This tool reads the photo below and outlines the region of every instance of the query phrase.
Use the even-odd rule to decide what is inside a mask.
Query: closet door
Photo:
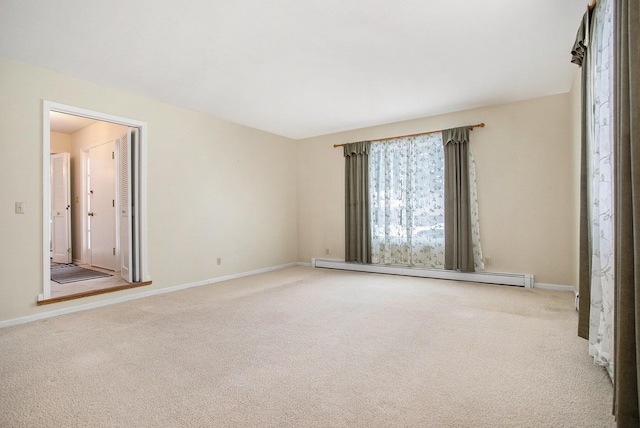
[[[139,128],[129,128],[126,134],[117,139],[119,167],[118,171],[119,193],[119,224],[120,270],[122,278],[131,283],[140,281],[140,237],[139,204],[139,184],[135,179],[138,166],[140,153],[139,146]]]
[[[129,283],[134,282],[132,264],[132,253],[131,249],[132,235],[131,194],[131,158],[130,129],[116,141],[118,155],[118,173],[119,195],[118,199],[119,221],[120,273],[122,278]]]

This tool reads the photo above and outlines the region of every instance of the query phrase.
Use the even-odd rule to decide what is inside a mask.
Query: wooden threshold
[[[108,293],[145,286],[151,285],[153,281],[149,281],[145,282],[139,282],[117,286],[94,290],[89,291],[85,292],[66,295],[43,300],[37,302],[38,306],[44,305],[86,297]]]

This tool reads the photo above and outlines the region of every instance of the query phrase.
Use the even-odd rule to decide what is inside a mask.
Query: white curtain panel
[[[591,69],[590,95],[591,99],[590,123],[589,128],[592,132],[589,143],[589,192],[591,247],[591,298],[589,344],[589,353],[593,356],[596,363],[604,366],[613,378],[613,363],[614,279],[615,270],[614,261],[614,210],[613,107],[613,38],[612,5],[610,0],[599,0],[594,12],[592,38],[590,49]]]
[[[370,152],[370,186],[372,241],[372,263],[412,266],[428,268],[444,268],[444,155],[441,132],[425,135],[389,140],[372,144]],[[477,268],[483,268],[479,232],[475,170],[472,154],[470,156],[470,181],[472,204],[472,226],[474,250],[474,260]]]

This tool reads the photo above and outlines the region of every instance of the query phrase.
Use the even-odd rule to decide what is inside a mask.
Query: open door
[[[71,263],[71,255],[70,194],[69,153],[58,153],[50,156],[51,192],[51,261],[58,263]]]
[[[139,183],[135,182],[136,167],[139,156],[139,130],[135,128],[129,128],[127,133],[116,140],[119,162],[118,174],[119,190],[119,224],[120,234],[119,239],[121,271],[121,277],[129,283],[140,281],[140,274],[139,270],[140,262],[139,236],[140,230],[139,217],[137,213],[139,206]]]
[[[129,283],[133,283],[132,256],[131,248],[132,234],[132,221],[130,209],[131,203],[131,196],[130,192],[131,184],[130,167],[131,161],[129,131],[116,140],[118,156],[118,162],[119,204],[118,208],[120,213],[119,226],[120,240],[119,238],[121,273],[121,277]]]

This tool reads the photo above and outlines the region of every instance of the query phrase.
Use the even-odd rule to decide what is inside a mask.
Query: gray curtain
[[[371,263],[371,245],[369,179],[369,162],[370,142],[365,141],[347,144],[343,145],[345,160],[345,262]]]
[[[463,272],[475,272],[474,263],[471,224],[469,181],[469,127],[463,127],[442,130],[445,168],[444,175],[444,201],[445,269],[452,270],[459,270]]]
[[[636,0],[614,0],[615,21],[614,44],[615,48],[614,55],[615,68],[614,89],[615,108],[614,113],[614,125],[616,176],[616,250],[615,259],[616,271],[615,344],[614,385],[614,410],[619,427],[640,427],[639,405],[640,321],[640,2]]]
[[[571,62],[581,67],[581,144],[580,173],[580,199],[579,252],[579,310],[578,335],[588,340],[589,334],[591,275],[591,262],[589,232],[589,214],[587,184],[588,177],[587,166],[587,113],[589,72],[588,61],[588,51],[591,17],[591,11],[587,9],[577,34],[573,48]]]

